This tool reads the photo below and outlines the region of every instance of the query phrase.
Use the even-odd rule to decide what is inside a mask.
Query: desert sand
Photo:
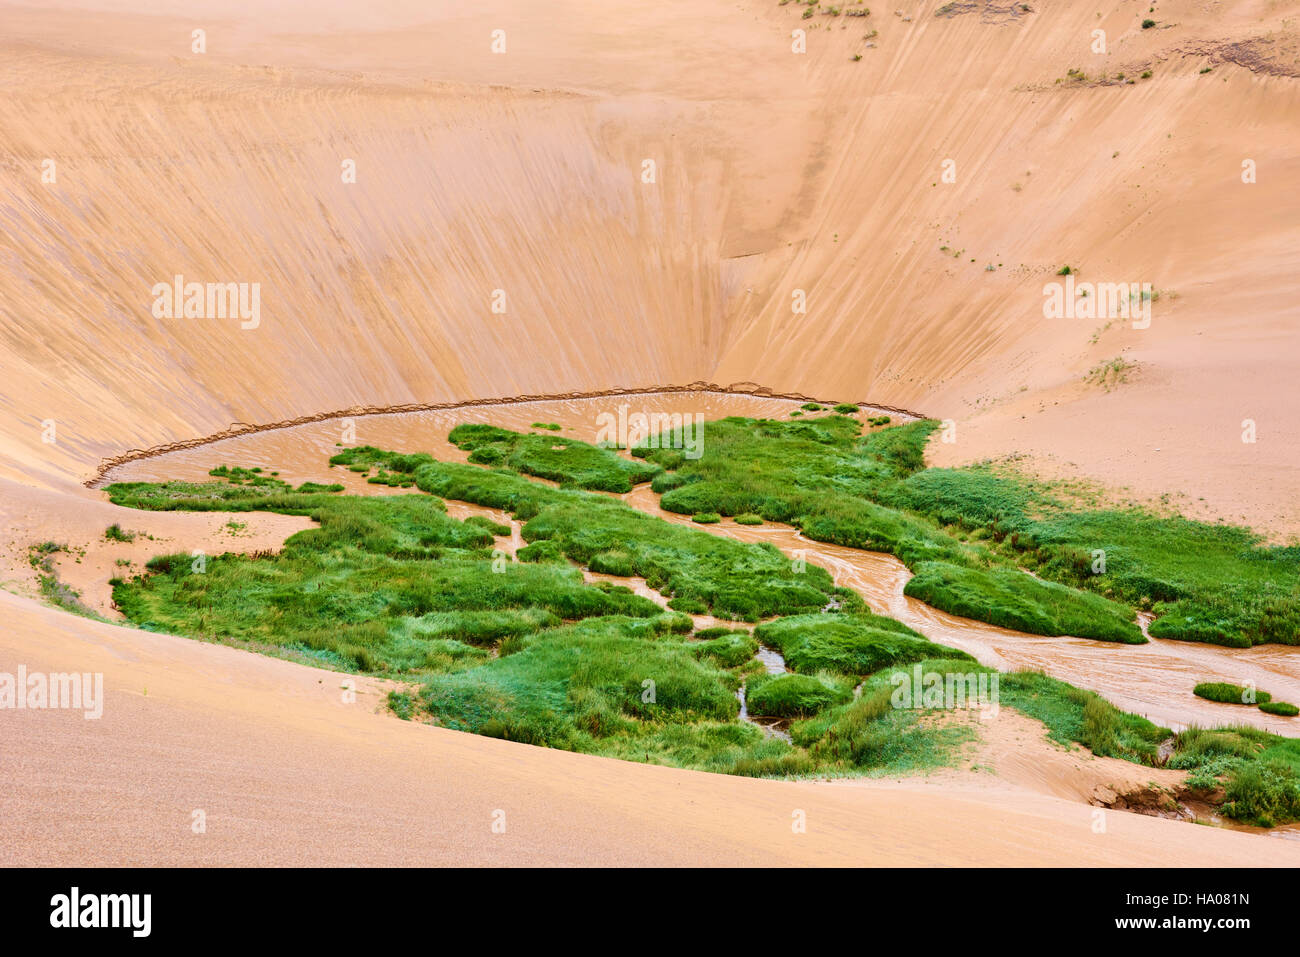
[[[361,408],[707,382],[897,407],[955,422],[957,442],[931,447],[936,465],[1015,455],[1044,473],[1092,478],[1145,501],[1169,494],[1189,513],[1247,523],[1278,541],[1300,533],[1300,427],[1296,424],[1300,215],[1298,0],[1088,4],[914,3],[860,17],[813,15],[772,0],[703,0],[688,7],[621,0],[487,0],[474,4],[197,1],[182,16],[161,0],[0,1],[0,513],[5,526],[0,666],[104,671],[110,693],[104,718],[8,712],[0,761],[0,859],[7,863],[1298,863],[1294,843],[1111,811],[1099,836],[1076,769],[1044,784],[1013,774],[933,782],[801,784],[721,778],[544,751],[407,724],[377,713],[379,690],[362,681],[356,704],[341,705],[336,675],[246,652],[87,621],[42,607],[32,596],[26,546],[119,521],[155,536],[65,571],[91,590],[118,557],[141,562],[153,543],[270,548],[301,524],[259,515],[237,536],[216,516],[127,513],[88,487],[104,459],[230,429]],[[1085,281],[1150,283],[1159,292],[1148,329],[1099,319],[1044,319],[1042,288],[1067,264]],[[260,320],[155,318],[151,288],[179,274],[192,281],[260,283]],[[1130,371],[1112,390],[1084,381],[1090,369],[1121,357]],[[791,808],[808,809],[808,834],[790,834]],[[191,834],[190,814],[209,810],[208,834]],[[508,809],[505,836],[488,830],[494,808]],[[806,30],[806,53],[792,53],[792,30]]]
[[[404,722],[382,713],[382,687],[358,678],[353,702],[345,702],[344,676],[219,646],[78,620],[0,592],[7,627],[0,635],[0,660],[26,662],[31,670],[102,670],[108,690],[102,719],[88,720],[73,710],[6,714],[6,746],[0,754],[0,864],[358,865],[362,864],[883,865],[1154,865],[1183,864],[1294,865],[1300,862],[1300,843],[1106,810],[1104,833],[1094,833],[1095,809],[1081,800],[1095,784],[1070,774],[1047,775],[1066,798],[989,775],[923,782],[792,783],[702,774],[541,749]],[[1144,785],[1151,771],[1106,760],[1101,778]],[[505,833],[492,830],[496,811],[504,811]],[[792,830],[798,810],[808,826],[803,834]]]

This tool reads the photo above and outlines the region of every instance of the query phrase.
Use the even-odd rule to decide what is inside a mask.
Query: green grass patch
[[[388,704],[391,711],[402,720],[411,720],[415,712],[415,704],[410,694],[405,692],[390,691],[388,695]]]
[[[1079,743],[1101,756],[1114,757],[1152,766],[1159,765],[1159,744],[1173,737],[1172,731],[1155,725],[1144,718],[1121,711],[1093,692],[1078,688],[1038,672],[1016,672],[1001,675],[1000,698],[1002,705],[1011,707],[1041,721],[1047,726],[1049,738],[1062,744]]]
[[[925,720],[928,711],[893,706],[891,672],[908,664],[951,675],[988,673],[963,652],[934,644],[898,621],[868,612],[860,596],[835,586],[829,572],[811,565],[799,571],[775,547],[734,541],[638,512],[609,496],[530,481],[513,465],[486,468],[364,447],[342,451],[331,462],[424,493],[354,497],[311,482],[295,489],[272,472],[222,467],[210,482],[120,483],[107,488],[113,503],[143,509],[278,513],[309,516],[317,525],[292,536],[273,554],[155,555],[140,575],[112,583],[117,605],[136,625],[274,652],[327,667],[406,678],[421,685],[418,693],[394,692],[388,704],[402,718],[423,712],[447,727],[545,746],[709,771],[766,776],[902,773],[953,763],[974,732],[958,723]],[[736,479],[726,458],[699,465],[647,447],[643,458],[674,463],[678,493],[748,501],[733,513],[794,523],[855,539],[887,540],[918,567],[917,581],[940,576],[948,603],[977,605],[983,614],[1009,608],[1022,627],[1068,623],[1068,632],[1131,636],[1131,612],[1098,594],[1035,580],[1010,564],[1040,553],[1061,558],[1043,531],[1069,529],[1077,518],[1046,509],[1042,492],[980,472],[968,483],[941,474],[919,479],[925,428],[898,427],[862,436],[851,419],[832,416],[802,423],[727,419],[710,441],[754,466],[752,488]],[[1190,730],[1177,737],[1086,692],[1039,674],[1001,675],[1000,701],[1044,722],[1055,741],[1085,745],[1098,754],[1157,765],[1172,739],[1170,766],[1187,769],[1195,781],[1225,788],[1225,813],[1240,820],[1278,823],[1296,818],[1297,743],[1253,729]],[[494,538],[510,528],[479,516],[460,522],[447,515],[444,496],[502,510],[522,523],[519,563],[493,557]],[[737,690],[744,682],[752,713],[794,718],[789,744],[738,720]],[[577,565],[645,581],[671,602],[671,612],[616,583],[586,584]],[[712,628],[693,634],[689,613],[704,613],[762,623],[753,630]],[[755,657],[760,641],[779,650],[795,673],[769,677]],[[56,588],[51,559],[61,546],[47,542],[31,550],[32,565]],[[477,431],[460,438],[516,455],[520,441]],[[918,495],[952,521],[897,503]],[[773,438],[775,449],[753,444],[755,430]],[[843,611],[820,612],[834,598]]]
[[[495,537],[508,536],[512,533],[509,525],[497,522],[486,516],[469,516],[464,520],[466,525],[472,525],[483,529]]]
[[[1222,703],[1255,705],[1271,702],[1271,694],[1249,687],[1223,682],[1204,682],[1196,685],[1192,691],[1195,695],[1204,699]]]
[[[939,424],[929,419],[863,433],[855,420],[841,415],[801,422],[733,417],[705,424],[705,454],[698,460],[671,461],[648,449],[645,456],[669,469],[652,481],[665,509],[686,514],[751,515],[796,526],[811,539],[894,554],[917,573],[928,562],[966,570],[933,569],[910,586],[916,595],[946,611],[1043,634],[1071,634],[1134,644],[1142,640],[1130,609],[1152,610],[1156,616],[1149,629],[1152,636],[1245,647],[1266,642],[1300,644],[1300,546],[1266,546],[1247,529],[1129,508],[1090,507],[1087,499],[1058,483],[1045,483],[987,466],[947,469],[925,469],[924,447]],[[1009,572],[1030,570],[1043,581]]]
[[[624,459],[612,451],[570,438],[519,433],[489,425],[462,424],[452,430],[448,438],[461,449],[469,452],[470,463],[498,466],[557,482],[567,487],[614,492],[628,492],[635,485],[653,479],[661,470],[660,466],[641,461]]]
[[[806,717],[832,705],[844,703],[852,699],[852,683],[826,674],[817,675],[786,674],[773,676],[762,676],[748,683],[746,697],[748,709],[751,715],[778,717]]]
[[[860,696],[846,704],[825,708],[813,717],[792,723],[790,730],[793,742],[806,749],[811,758],[820,764],[851,771],[902,774],[919,772],[954,764],[962,746],[975,740],[975,732],[967,725],[922,721],[929,712],[892,707],[892,687],[882,675],[864,685]]]
[[[1100,596],[1035,578],[1013,568],[976,569],[937,562],[927,562],[916,565],[916,575],[905,585],[905,594],[947,611],[1023,632],[1053,636],[1067,635],[1132,644],[1146,643],[1146,639],[1135,622],[1133,610]]]
[[[728,669],[740,667],[751,661],[757,653],[759,644],[748,631],[721,628],[703,630],[695,634],[697,642],[692,649],[697,656],[707,656],[723,667]]]
[[[1266,701],[1259,704],[1260,710],[1266,713],[1278,716],[1293,717],[1300,713],[1300,708],[1293,704],[1279,701]]]
[[[887,666],[900,665],[931,658],[953,658],[973,662],[973,658],[961,651],[932,643],[897,620],[867,612],[853,614],[825,613],[791,616],[760,625],[754,631],[754,638],[779,651],[791,669],[802,674],[814,674],[822,671],[853,676],[868,675]]]

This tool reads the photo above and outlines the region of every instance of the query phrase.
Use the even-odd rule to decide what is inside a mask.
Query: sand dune
[[[1093,833],[1094,807],[995,779],[900,783],[798,784],[695,773],[552,751],[403,722],[375,711],[383,700],[376,683],[359,679],[354,703],[345,703],[340,675],[218,646],[79,620],[0,593],[0,607],[9,626],[0,635],[0,661],[25,663],[31,671],[102,670],[107,690],[103,718],[86,721],[78,711],[8,712],[0,770],[9,785],[0,792],[0,863],[13,864],[426,864],[838,864],[842,865],[1185,864],[1294,865],[1300,862],[1300,844],[1114,811],[1105,812],[1105,833]],[[806,834],[791,830],[796,810],[805,812]],[[505,811],[505,833],[493,833],[494,811]],[[195,811],[203,811],[206,831],[194,833]]]
[[[1300,205],[1294,119],[1300,112],[1299,0],[1160,4],[1155,29],[1140,29],[1149,4],[918,2],[861,17],[813,15],[772,0],[655,4],[621,0],[488,0],[470,5],[295,0],[263,7],[199,0],[182,16],[160,0],[57,0],[37,6],[2,1],[0,19],[0,493],[11,530],[3,576],[20,583],[29,535],[117,520],[101,494],[82,487],[106,457],[228,429],[342,409],[708,381],[893,405],[956,421],[958,442],[931,450],[939,465],[1017,453],[1046,473],[1091,476],[1145,499],[1171,492],[1193,513],[1248,522],[1278,539],[1300,531],[1300,428],[1294,419]],[[11,788],[0,795],[0,857],[7,862],[644,862],[1043,863],[1296,862],[1285,844],[1118,813],[1105,837],[1090,833],[1088,807],[1016,785],[799,785],[724,779],[539,751],[400,723],[336,701],[335,676],[222,648],[85,622],[0,594],[11,629],[0,635],[0,661],[106,671],[111,708],[100,723],[69,716],[4,718],[22,747],[0,753]],[[1101,319],[1044,319],[1042,288],[1067,263],[1087,282],[1149,282],[1160,292],[1147,330]],[[261,284],[259,320],[156,318],[152,288],[179,275],[196,282]],[[1111,392],[1083,381],[1091,368],[1121,356],[1131,370]],[[157,535],[222,534],[187,517],[149,516]],[[514,802],[507,836],[486,829],[507,794]],[[790,805],[810,808],[809,834],[789,835]],[[189,835],[190,810],[211,807],[209,835]],[[1108,53],[1089,52],[1095,29],[1106,30]],[[794,29],[807,31],[807,53],[790,52]],[[1245,419],[1257,423],[1258,442],[1240,441]],[[505,30],[506,53],[492,53],[492,31]],[[206,53],[192,52],[192,30],[205,30]],[[287,523],[254,529],[272,543]]]
[[[921,3],[864,17],[801,17],[792,5],[706,0],[685,13],[664,4],[558,2],[542,13],[514,0],[432,10],[423,4],[291,3],[253,14],[212,2],[179,19],[163,3],[6,5],[0,127],[6,145],[2,282],[6,475],[48,483],[85,474],[101,456],[226,428],[346,407],[675,382],[760,380],[771,387],[894,404],[959,421],[959,442],[935,449],[941,462],[1028,451],[1045,469],[1077,469],[1145,495],[1185,492],[1189,507],[1283,532],[1298,530],[1295,422],[1281,412],[1295,395],[1295,249],[1300,221],[1291,118],[1300,107],[1294,3],[1161,6],[1157,29],[1141,30],[1144,6],[1065,4],[1021,14],[1015,5]],[[1042,284],[1069,263],[1088,281],[1149,282],[1162,292],[1150,328],[1042,317]],[[195,281],[262,283],[264,322],[253,331],[227,321],[153,319],[150,287],[179,273]],[[1120,355],[1137,364],[1129,383],[1108,393],[1081,381],[1092,366]],[[807,54],[789,52],[793,28],[807,30]],[[58,422],[58,445],[42,445],[41,421]],[[190,53],[193,28],[207,30],[207,54]],[[1107,54],[1089,52],[1094,28],[1107,31]],[[1257,420],[1259,442],[1240,442],[1244,418]],[[491,30],[506,30],[506,54],[491,53]],[[793,289],[806,291],[808,313],[791,313]],[[1241,182],[1242,160],[1255,160],[1257,183]],[[57,182],[40,182],[44,159],[56,161]],[[341,182],[343,160],[356,160],[357,182]],[[656,182],[640,182],[644,159],[656,161]],[[495,289],[505,290],[507,313],[490,311]],[[953,159],[956,183],[941,182],[943,160]],[[1094,80],[1056,83],[1077,67]]]

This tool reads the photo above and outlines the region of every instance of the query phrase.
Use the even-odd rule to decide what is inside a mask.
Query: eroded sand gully
[[[1117,705],[1170,727],[1246,722],[1283,734],[1296,735],[1295,722],[1248,708],[1206,702],[1192,695],[1191,688],[1202,680],[1251,681],[1283,700],[1300,701],[1300,648],[1272,645],[1238,649],[1154,639],[1138,647],[1067,637],[1053,638],[1024,634],[949,615],[902,595],[910,572],[892,556],[810,541],[791,528],[773,525],[746,527],[727,520],[704,530],[745,541],[769,543],[789,554],[802,549],[808,561],[831,570],[838,583],[860,592],[875,611],[900,619],[935,641],[971,652],[984,664],[1005,669],[1037,669],[1102,694]],[[560,435],[591,441],[598,437],[597,417],[626,404],[630,411],[700,413],[708,419],[731,415],[786,417],[799,403],[789,400],[707,394],[680,393],[555,401],[361,417],[351,420],[330,420],[232,438],[117,466],[106,477],[106,481],[204,479],[209,468],[222,463],[278,469],[287,481],[336,481],[361,494],[391,494],[395,489],[367,483],[355,473],[326,465],[350,424],[356,430],[353,442],[406,451],[426,451],[441,459],[463,461],[466,455],[446,441],[447,432],[459,422],[485,422],[525,430],[535,421],[563,425]],[[657,496],[643,485],[622,498],[631,506],[674,522],[690,524],[688,517],[660,510]],[[449,502],[452,515],[487,514],[508,525],[507,514]]]

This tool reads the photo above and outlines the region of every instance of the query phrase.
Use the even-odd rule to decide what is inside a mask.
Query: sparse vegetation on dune
[[[129,543],[134,541],[136,537],[136,533],[127,531],[121,528],[120,524],[114,523],[105,530],[104,537],[106,540],[124,543]]]
[[[28,564],[35,570],[40,593],[50,604],[79,616],[102,620],[102,616],[83,603],[81,593],[60,580],[54,564],[55,557],[59,552],[71,553],[68,546],[50,540],[28,547]]]
[[[1127,382],[1130,376],[1137,367],[1135,363],[1122,357],[1116,357],[1097,364],[1092,367],[1084,377],[1088,384],[1099,386],[1108,392]]]

